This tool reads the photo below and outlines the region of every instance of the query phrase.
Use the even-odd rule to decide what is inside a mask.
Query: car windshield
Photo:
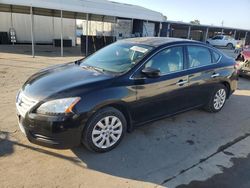
[[[123,73],[128,71],[135,65],[147,54],[153,49],[153,47],[145,45],[132,43],[121,42],[117,42],[115,43],[110,45],[98,51],[94,54],[83,60],[82,59],[81,66],[83,67],[85,66],[95,68],[102,71],[105,71],[117,73]]]

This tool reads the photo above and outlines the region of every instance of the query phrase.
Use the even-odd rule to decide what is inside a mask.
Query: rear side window
[[[216,36],[212,38],[214,39],[212,40],[222,40],[223,38],[223,36]]]
[[[212,50],[213,61],[214,63],[218,62],[221,56],[220,54]]]
[[[207,48],[199,46],[187,46],[189,62],[189,67],[192,68],[204,66],[212,64],[212,57],[210,52]]]

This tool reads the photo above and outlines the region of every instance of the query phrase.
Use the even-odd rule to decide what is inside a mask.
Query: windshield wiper
[[[86,65],[82,65],[83,68],[88,68],[86,69],[92,70],[103,73],[105,72],[105,70],[97,67]]]

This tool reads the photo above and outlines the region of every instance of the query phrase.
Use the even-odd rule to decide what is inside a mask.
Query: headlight
[[[43,103],[36,111],[37,113],[42,114],[53,114],[64,114],[71,113],[74,106],[79,102],[81,98],[79,97],[76,97],[72,98],[66,98],[53,100]]]
[[[16,98],[16,103],[18,103],[20,93],[20,89],[17,93]]]

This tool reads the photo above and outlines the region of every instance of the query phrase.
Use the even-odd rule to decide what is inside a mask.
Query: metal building
[[[114,37],[114,40],[131,37],[148,36],[157,36],[185,38],[204,41],[208,38],[220,33],[232,35],[237,39],[244,39],[248,44],[250,41],[250,30],[206,25],[196,25],[188,23],[172,21],[168,21],[164,15],[156,11],[151,10],[138,6],[114,2],[106,0],[31,0],[0,0],[0,32],[9,33],[11,41],[19,43],[31,43],[32,53],[33,57],[35,54],[35,44],[45,43],[52,44],[56,41],[61,48],[61,54],[63,57],[64,46],[67,41],[71,41],[73,46],[76,44],[76,19],[83,20],[84,27],[83,30],[84,38],[83,43],[86,56],[89,50],[89,38],[100,35]]]

